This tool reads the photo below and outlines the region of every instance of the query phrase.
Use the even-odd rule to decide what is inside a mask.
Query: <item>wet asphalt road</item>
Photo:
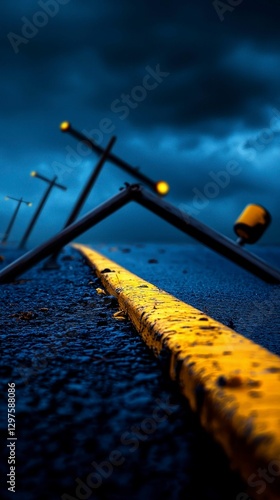
[[[147,244],[127,247],[123,246],[95,246],[95,248],[131,271],[198,309],[249,338],[280,356],[280,285],[274,285],[268,284],[217,254],[201,245],[159,245]],[[247,246],[247,249],[255,253],[272,266],[280,269],[280,247],[267,247]]]
[[[1,285],[1,366],[0,370],[1,380],[1,499],[11,498],[23,500],[46,500],[83,498],[111,500],[184,499],[226,500],[237,499],[240,492],[246,491],[246,487],[230,469],[225,455],[203,430],[174,385],[169,381],[164,369],[152,355],[128,322],[119,322],[111,317],[118,310],[115,298],[95,293],[100,283],[78,253],[68,248],[60,258],[61,271],[41,271],[41,265],[29,271],[13,284]],[[277,304],[279,288],[265,284],[234,267],[229,278],[228,264],[213,265],[216,257],[191,246],[187,248],[148,245],[144,247],[101,248],[111,258],[159,286],[199,308],[236,328],[244,318],[246,305],[251,309],[256,301],[270,301],[273,305],[265,317],[263,306],[260,315],[254,317],[259,323],[253,332],[243,323],[243,332],[252,337],[260,336],[263,344],[269,342],[276,352],[279,348],[279,318]],[[10,381],[16,383],[16,494],[8,493],[5,479],[8,472],[6,439],[7,435],[7,385]],[[273,248],[268,256],[275,261],[279,260],[279,250]],[[84,490],[77,490],[77,485],[87,483],[91,486]],[[16,255],[6,253],[6,263]]]

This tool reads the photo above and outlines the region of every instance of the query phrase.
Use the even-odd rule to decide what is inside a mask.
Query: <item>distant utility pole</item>
[[[116,140],[114,135],[109,142],[97,164],[79,196],[63,228],[67,227],[71,224],[76,220],[82,208],[100,173],[103,166],[107,160],[113,146]],[[58,251],[51,256],[45,263],[44,268],[46,270],[59,269],[59,264],[57,263],[57,259],[60,252]]]
[[[65,224],[64,228],[68,226],[76,220],[87,198],[90,193],[104,164],[108,158],[108,156],[116,140],[116,136],[113,136],[105,149],[103,154],[100,160],[95,168],[92,173],[80,195],[76,202],[74,207]]]
[[[48,183],[49,185],[31,221],[29,225],[20,242],[19,247],[20,249],[24,249],[26,245],[27,241],[36,222],[53,188],[56,187],[60,189],[64,190],[68,189],[66,187],[57,183],[56,182],[57,176],[56,176],[51,180],[38,173],[34,171],[29,174],[33,177],[36,177]]]
[[[15,221],[21,205],[22,203],[27,205],[28,206],[32,206],[32,203],[30,202],[24,201],[23,198],[18,199],[13,197],[7,196],[6,195],[5,200],[14,200],[18,202],[16,208],[10,221],[6,231],[2,240],[2,242],[3,244],[7,242],[9,236]]]

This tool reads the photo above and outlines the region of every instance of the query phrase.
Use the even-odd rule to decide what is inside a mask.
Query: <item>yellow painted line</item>
[[[73,246],[82,253],[95,270],[107,292],[117,297],[121,309],[125,311],[145,342],[154,352],[156,356],[165,356],[169,363],[169,370],[171,378],[179,383],[182,392],[188,399],[192,409],[198,413],[202,424],[222,446],[230,459],[232,467],[240,472],[246,482],[251,479],[250,495],[259,499],[280,500],[280,358],[205,314],[153,285],[143,280],[87,246],[75,244]],[[270,482],[260,478],[259,469],[266,469]],[[260,481],[265,482],[265,496],[260,495]]]

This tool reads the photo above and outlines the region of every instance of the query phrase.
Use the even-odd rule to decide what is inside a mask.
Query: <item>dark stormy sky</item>
[[[264,205],[272,214],[273,222],[263,239],[263,243],[279,243],[280,208],[279,185],[280,141],[280,32],[279,28],[280,4],[279,0],[227,0],[223,2],[212,1],[146,0],[82,0],[26,0],[22,2],[1,2],[1,93],[0,193],[1,233],[5,230],[15,206],[13,201],[4,201],[5,195],[21,197],[33,202],[32,208],[22,207],[10,239],[13,243],[20,239],[46,188],[45,183],[29,175],[33,169],[50,178],[58,174],[58,181],[69,187],[66,193],[57,189],[53,191],[29,244],[35,245],[55,233],[62,227],[77,196],[96,163],[97,157],[93,154],[77,154],[77,141],[59,130],[60,121],[69,120],[76,129],[85,130],[104,147],[114,133],[118,138],[113,151],[154,179],[167,179],[171,188],[168,199],[226,235],[233,237],[232,224],[246,204],[254,202]],[[150,241],[185,242],[185,236],[142,208],[131,205],[90,231],[80,240],[94,243]],[[133,182],[131,177],[107,162],[84,209],[84,213],[117,192],[124,182]]]

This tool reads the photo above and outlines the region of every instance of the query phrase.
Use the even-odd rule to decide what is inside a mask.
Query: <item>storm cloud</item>
[[[14,242],[20,238],[46,187],[43,182],[29,176],[30,170],[37,170],[48,178],[58,174],[58,181],[68,187],[67,192],[53,191],[30,241],[31,246],[60,230],[97,159],[93,154],[78,154],[76,140],[59,131],[59,122],[69,120],[75,128],[86,131],[104,147],[113,133],[118,138],[113,151],[154,179],[166,179],[171,187],[168,199],[183,209],[192,211],[196,192],[205,193],[214,173],[224,172],[231,160],[238,165],[238,174],[231,176],[229,182],[199,210],[196,217],[233,238],[232,224],[247,203],[254,202],[266,206],[272,215],[273,222],[262,241],[266,243],[279,243],[280,205],[279,197],[280,67],[279,1],[252,0],[215,2],[204,0],[194,2],[137,0],[132,3],[127,0],[98,2],[94,0],[30,0],[18,5],[4,3],[1,7],[1,97],[0,188],[1,233],[5,230],[14,208],[13,202],[4,202],[5,195],[24,197],[33,202],[33,208],[22,208],[11,238]],[[186,237],[137,206],[120,212],[87,233],[81,240],[94,243],[143,241],[154,239],[167,242],[186,241]],[[124,182],[134,182],[132,178],[109,163],[104,168],[96,185],[84,208],[84,213],[117,192]],[[139,223],[135,232],[135,217]]]

